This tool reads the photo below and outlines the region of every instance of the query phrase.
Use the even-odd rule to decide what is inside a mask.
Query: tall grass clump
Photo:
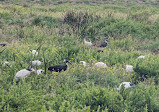
[[[78,34],[78,32],[81,37],[85,37],[85,33],[86,33],[85,31],[90,24],[96,22],[98,22],[101,17],[88,12],[87,10],[87,12],[81,11],[77,12],[72,10],[73,11],[70,11],[66,12],[65,16],[64,17],[64,22],[68,24],[72,27],[73,31]]]

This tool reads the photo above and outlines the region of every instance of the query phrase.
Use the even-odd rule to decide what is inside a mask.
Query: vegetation
[[[101,1],[97,0],[76,0],[72,1],[64,0],[60,1],[56,0],[30,0],[26,1],[22,0],[1,0],[0,5],[0,43],[7,43],[6,47],[0,47],[0,112],[33,112],[31,111],[40,112],[53,112],[57,111],[62,112],[88,112],[92,111],[103,112],[159,112],[159,69],[158,55],[159,49],[159,11],[157,6],[159,3],[157,0],[127,0],[127,2],[124,0],[105,0]],[[37,75],[36,73],[32,73],[28,78],[23,79],[17,84],[14,79],[15,75],[19,70],[32,67],[28,63],[33,60],[41,60],[43,64],[35,69],[45,69],[45,74]],[[60,73],[50,72],[46,69],[52,65],[63,64],[63,59],[68,59],[73,64],[69,66],[69,70]],[[138,85],[136,88],[122,89],[118,92],[116,88],[120,85],[121,82],[132,82]],[[111,68],[103,69],[99,69],[92,67],[95,63],[100,61],[111,65]],[[131,74],[127,73],[122,67],[122,65],[133,65],[135,73]],[[83,44],[84,37],[87,40],[91,40],[94,46],[88,47]],[[98,48],[99,44],[103,43],[105,39],[108,39],[108,46],[105,48]],[[40,53],[36,58],[28,51],[35,49]],[[87,67],[80,66],[79,61],[87,61]],[[4,61],[8,61],[13,66],[4,66]],[[138,59],[136,58],[141,55],[145,55],[145,59]],[[96,51],[100,50],[99,49],[104,51],[100,53]]]

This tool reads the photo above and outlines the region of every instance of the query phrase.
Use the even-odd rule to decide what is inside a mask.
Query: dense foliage
[[[103,112],[159,112],[159,88],[158,84],[159,78],[159,63],[158,59],[159,31],[159,11],[157,7],[153,7],[159,3],[154,0],[141,0],[137,1],[127,0],[127,5],[124,0],[117,1],[117,0],[112,1],[108,0],[99,1],[81,0],[70,1],[64,0],[60,1],[54,0],[34,0],[28,1],[12,0],[1,0],[0,9],[0,43],[7,43],[7,46],[3,47],[0,46],[0,112],[34,112],[42,112],[88,112],[92,111]],[[45,70],[45,74],[37,75],[36,73],[32,73],[28,78],[23,79],[18,83],[15,82],[14,77],[19,70],[32,67],[28,63],[33,60],[41,60],[43,64],[34,69],[41,69]],[[59,73],[47,71],[47,68],[52,65],[63,64],[63,59],[68,59],[72,63],[66,71]],[[120,91],[116,91],[121,82],[132,82],[138,85],[136,88],[131,88],[125,89],[122,87]],[[98,69],[92,66],[97,62],[103,62],[112,66],[106,69]],[[124,65],[133,65],[134,69],[134,73],[130,74],[121,67]],[[87,41],[91,40],[93,42],[93,46],[89,47],[83,44],[84,37]],[[108,46],[105,48],[100,48],[99,45],[104,42],[105,39],[108,39]],[[37,57],[33,56],[29,51],[35,49],[40,53]],[[79,61],[87,61],[87,67],[80,65]],[[137,59],[139,55],[144,55],[146,59]],[[4,65],[4,61],[10,62],[10,66]],[[99,50],[104,50],[101,53],[97,52]],[[139,3],[143,5],[132,5]],[[111,5],[115,3],[121,5]],[[77,4],[84,4],[82,5],[75,5]]]

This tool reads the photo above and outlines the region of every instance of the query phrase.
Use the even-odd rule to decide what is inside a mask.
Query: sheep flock
[[[38,60],[32,60],[34,61],[29,61],[28,66],[34,67],[32,68],[26,68],[22,69],[16,73],[14,78],[16,82],[19,81],[19,80],[27,77],[31,74],[38,74],[36,75],[44,74],[45,71],[45,73],[47,72],[42,69],[41,68],[37,70],[37,67],[41,67],[42,62]],[[92,65],[91,63],[91,65],[86,62],[87,60],[85,61],[80,61],[80,64],[84,67],[91,66],[97,69],[97,68],[102,70],[103,69],[107,70],[108,69],[112,67],[112,66],[106,63],[102,62],[97,62]],[[48,71],[52,71],[59,72],[67,70],[69,68],[68,65],[69,60],[68,62],[64,61],[65,63],[65,65],[58,65],[50,66],[48,69]],[[125,88],[131,88],[136,87],[136,85],[130,82],[122,82],[117,89],[119,91],[122,85],[124,85]],[[122,67],[121,68],[125,70],[125,72],[129,73],[130,74],[134,73],[134,70],[132,65],[122,65]],[[106,38],[105,42],[102,43],[99,47],[99,48],[103,48],[97,51],[97,52],[102,53],[104,49],[104,47],[107,47],[107,44],[109,46],[107,39]],[[84,40],[84,45],[89,47],[90,48],[94,48],[91,46],[95,45],[90,41],[90,42],[85,39]],[[33,55],[34,59],[37,57],[38,57],[39,53],[37,50],[30,50],[29,52]],[[12,64],[8,61],[4,61],[3,64],[3,66],[7,66],[11,68],[12,66]],[[145,56],[141,55],[142,56],[137,57],[137,59],[145,59]],[[4,46],[3,47],[7,45],[5,44],[0,44]]]

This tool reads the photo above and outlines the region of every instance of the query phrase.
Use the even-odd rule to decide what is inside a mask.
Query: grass
[[[87,112],[93,111],[104,112],[127,112],[132,111],[136,112],[159,111],[158,79],[158,44],[159,24],[158,20],[159,11],[157,7],[157,1],[129,1],[126,3],[122,0],[115,3],[107,0],[103,1],[60,1],[43,0],[37,1],[11,1],[1,1],[0,10],[0,43],[7,43],[7,47],[0,47],[0,111],[6,112],[9,111],[11,112],[36,111],[52,112],[57,111],[64,112],[68,111]],[[38,60],[42,61],[42,65],[36,69],[45,69],[47,74],[37,75],[33,73],[28,77],[21,80],[18,85],[15,83],[14,78],[15,74],[22,69],[28,68],[32,67],[28,63],[32,60]],[[52,65],[63,64],[63,59],[67,59],[72,62],[67,71],[60,73],[50,72],[46,69]],[[137,84],[137,87],[132,89],[122,89],[121,91],[117,91],[116,89],[122,81],[127,82],[129,81]],[[99,69],[92,67],[95,63],[100,61],[111,65],[111,68],[103,69]],[[121,65],[133,65],[135,73],[130,74],[123,69]],[[87,40],[91,40],[94,45],[92,48],[83,45],[83,37]],[[109,39],[107,48],[102,48],[96,47],[100,44],[103,43],[104,39]],[[39,55],[35,57],[28,51],[34,49],[39,51]],[[3,65],[4,61],[9,61],[13,67],[5,66]],[[79,61],[87,61],[87,66],[85,67],[80,65]],[[136,58],[141,55],[145,55],[146,59],[142,60]],[[99,53],[96,51],[100,49],[105,52]],[[136,5],[140,2],[141,2],[141,5]]]

